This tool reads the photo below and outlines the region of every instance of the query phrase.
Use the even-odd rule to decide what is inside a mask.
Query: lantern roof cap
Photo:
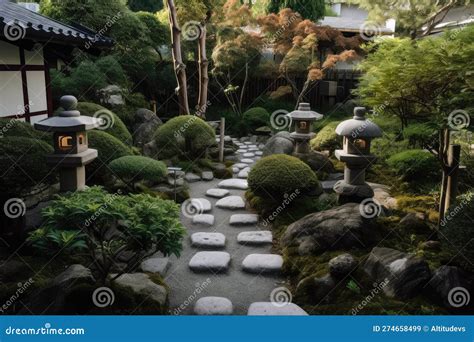
[[[381,137],[383,134],[383,132],[379,126],[369,119],[366,118],[365,115],[367,111],[365,107],[355,107],[354,110],[354,116],[352,119],[346,120],[342,122],[337,126],[335,131],[337,135],[343,136],[355,138],[372,138]]]
[[[303,120],[314,121],[319,120],[323,118],[323,115],[314,111],[312,111],[309,103],[300,103],[298,109],[291,112],[288,115],[291,119],[296,120]]]
[[[37,130],[53,132],[68,132],[85,131],[100,127],[100,119],[87,116],[81,116],[80,112],[76,109],[78,101],[74,96],[68,95],[61,97],[60,103],[62,110],[57,116],[51,117],[37,122],[34,126]]]

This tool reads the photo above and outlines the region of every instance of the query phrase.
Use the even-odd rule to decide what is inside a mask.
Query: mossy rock
[[[128,145],[131,145],[133,141],[132,136],[123,121],[116,114],[104,107],[100,105],[92,103],[86,102],[79,102],[77,106],[77,110],[81,111],[81,115],[90,116],[90,117],[95,116],[104,119],[106,128],[104,131],[110,134],[122,142]]]
[[[164,163],[147,157],[139,156],[125,156],[113,160],[108,166],[115,175],[122,179],[135,182],[143,180],[151,182],[160,182],[167,174],[167,168]]]
[[[2,118],[0,121],[0,138],[7,137],[22,137],[35,140],[39,140],[48,144],[52,146],[53,140],[52,134],[36,130],[30,123],[24,122],[14,119],[10,119]]]
[[[432,154],[427,151],[419,149],[412,150],[409,150],[398,153],[392,156],[387,160],[387,164],[404,180],[409,181],[415,181],[421,179],[428,180],[439,179],[440,173],[440,167],[438,161]]]
[[[322,150],[328,150],[333,151],[337,149],[342,147],[342,137],[337,135],[335,131],[336,127],[338,126],[339,122],[329,122],[325,127],[321,129],[311,141],[310,144],[312,149],[321,151]]]
[[[154,136],[155,140],[156,156],[160,159],[168,159],[174,157],[186,160],[190,158],[193,160],[197,158],[205,158],[206,153],[208,148],[216,144],[215,139],[215,131],[211,126],[201,119],[196,116],[188,115],[184,115],[173,118],[158,128]]]
[[[246,111],[242,116],[244,125],[247,127],[248,131],[255,133],[258,129],[264,126],[268,126],[270,121],[270,115],[268,111],[264,108],[260,107],[255,107]]]
[[[316,175],[309,166],[297,158],[283,154],[278,154],[262,158],[256,163],[250,172],[248,178],[249,189],[256,195],[262,197],[266,197],[270,196],[277,200],[295,193],[297,196],[301,194],[317,194],[321,193],[321,188]]]

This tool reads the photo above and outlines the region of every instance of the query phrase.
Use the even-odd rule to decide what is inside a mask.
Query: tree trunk
[[[249,70],[249,65],[247,61],[245,64],[245,76],[241,91],[239,103],[239,110],[242,114],[242,110],[244,95],[246,90],[247,82],[248,84]]]
[[[198,41],[199,65],[199,91],[198,110],[198,114],[201,118],[205,119],[207,107],[208,95],[208,86],[209,82],[208,67],[209,62],[208,61],[206,53],[206,45],[207,31],[206,24],[202,23],[201,34]]]
[[[440,142],[439,147],[438,158],[441,163],[443,174],[442,178],[440,194],[439,213],[438,227],[440,227],[445,218],[446,209],[446,202],[448,187],[449,166],[448,155],[448,151],[450,140],[449,129],[445,128],[440,132]]]
[[[181,29],[179,26],[177,19],[177,11],[173,0],[167,0],[169,15],[169,20],[171,32],[172,51],[175,75],[177,80],[177,86],[176,91],[179,101],[179,115],[186,115],[190,113],[188,101],[187,86],[186,67],[182,60],[181,43]]]

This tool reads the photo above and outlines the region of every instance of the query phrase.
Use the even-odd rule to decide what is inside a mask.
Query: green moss
[[[338,126],[339,122],[331,122],[321,129],[311,141],[310,143],[312,149],[321,151],[322,150],[328,150],[333,151],[337,149],[342,147],[342,137],[338,136],[335,131],[336,127]]]
[[[132,181],[137,181],[144,180],[152,182],[158,182],[164,178],[167,174],[167,168],[164,163],[147,157],[139,156],[125,156],[114,160],[108,165],[110,169],[114,174],[122,179]]]
[[[421,179],[428,180],[430,179],[439,180],[440,172],[440,168],[437,160],[432,154],[424,150],[409,150],[398,153],[390,157],[387,161],[388,165],[400,176],[405,180],[410,181],[417,181]]]
[[[246,111],[243,115],[243,121],[249,132],[255,132],[256,129],[263,126],[268,126],[270,121],[270,115],[268,111],[264,108],[260,107],[255,107]]]

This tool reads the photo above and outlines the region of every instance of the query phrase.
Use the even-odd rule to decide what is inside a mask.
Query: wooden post
[[[445,206],[445,214],[456,200],[457,193],[458,179],[460,162],[461,146],[457,144],[453,144],[449,146],[448,159],[450,170],[447,181],[448,182],[447,187]]]
[[[220,123],[220,132],[219,151],[219,161],[222,162],[224,161],[224,149],[225,125],[225,119],[226,118],[222,117]]]

